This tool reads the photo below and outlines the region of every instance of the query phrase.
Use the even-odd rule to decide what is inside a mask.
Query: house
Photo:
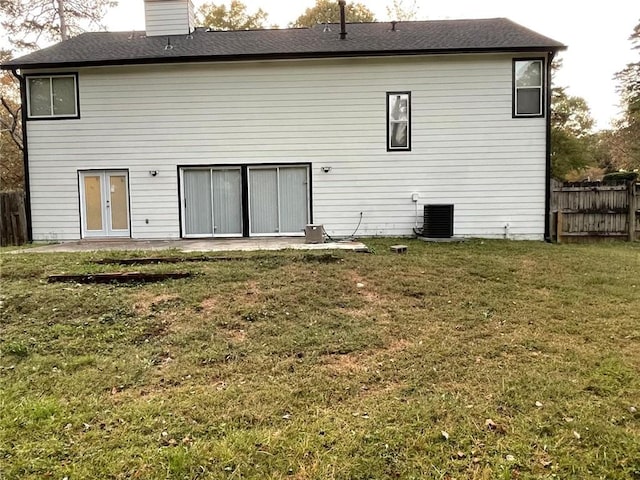
[[[564,45],[503,18],[490,19],[322,25],[309,29],[214,31],[193,27],[193,11],[189,0],[145,0],[146,32],[87,33],[3,64],[21,80],[31,236],[35,241],[114,237],[142,239],[300,235],[307,223],[323,224],[330,236],[407,236],[422,223],[423,204],[454,204],[455,235],[542,240],[548,233],[546,207],[549,197],[549,139],[550,61]]]

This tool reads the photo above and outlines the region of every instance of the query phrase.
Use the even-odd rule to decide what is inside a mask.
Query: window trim
[[[545,118],[546,76],[545,74],[547,66],[544,57],[521,57],[512,59],[512,118]],[[521,62],[523,61],[539,61],[541,65],[541,83],[540,87],[516,87],[516,66],[517,62]],[[540,88],[540,113],[532,114],[517,113],[517,90],[520,88]]]
[[[411,127],[412,119],[411,91],[386,91],[386,146],[387,152],[406,152],[411,151],[412,147],[411,143],[412,137],[412,131]],[[390,135],[391,133],[391,129],[390,108],[391,104],[390,99],[395,95],[407,95],[408,99],[407,126],[407,147],[392,147]]]
[[[25,84],[27,105],[26,106],[26,116],[28,121],[53,120],[80,119],[79,86],[79,76],[77,72],[65,72],[63,73],[42,73],[25,75]],[[66,78],[70,77],[74,79],[75,103],[75,114],[69,114],[57,115],[53,113],[53,105],[52,108],[51,115],[41,116],[43,115],[35,116],[31,115],[30,82],[31,79],[38,78],[50,78],[50,89],[52,87],[51,82],[53,78]],[[53,102],[52,88],[50,92],[51,102]]]

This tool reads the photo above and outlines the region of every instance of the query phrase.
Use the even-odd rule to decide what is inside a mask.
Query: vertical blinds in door
[[[249,177],[251,229],[252,233],[259,233],[266,234],[279,233],[278,202],[278,186],[277,169],[251,169]]]
[[[231,170],[212,170],[213,192],[214,224],[214,234],[219,235],[242,234],[242,222],[241,173],[239,169]]]
[[[307,171],[306,167],[290,167],[279,169],[279,182],[280,228],[282,232],[289,233],[295,233],[304,231],[305,225],[308,223],[307,218],[308,212],[307,189]]]
[[[185,170],[183,174],[184,176],[184,197],[185,233],[188,235],[211,235],[213,231],[212,202],[211,199],[211,171],[208,169],[204,170]]]

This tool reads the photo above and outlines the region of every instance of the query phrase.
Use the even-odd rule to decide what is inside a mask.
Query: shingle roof
[[[313,28],[234,31],[208,31],[199,27],[190,38],[184,35],[146,37],[144,32],[111,32],[85,33],[66,41],[5,63],[2,68],[49,68],[54,67],[202,61],[221,61],[254,59],[400,55],[508,51],[543,51],[564,49],[564,45],[504,18],[474,20],[449,20],[406,22],[398,22],[393,32],[390,23],[347,23],[347,39],[339,40],[339,25],[332,24],[328,33],[322,24]],[[166,48],[168,41],[172,47]]]

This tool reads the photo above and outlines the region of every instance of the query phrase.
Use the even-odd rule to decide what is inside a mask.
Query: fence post
[[[557,212],[557,217],[556,236],[556,240],[558,244],[562,243],[563,223],[563,212],[561,208],[559,208]]]
[[[638,208],[637,198],[636,191],[636,181],[631,181],[627,183],[628,191],[628,234],[628,238],[630,242],[634,242],[636,238],[636,212]]]

